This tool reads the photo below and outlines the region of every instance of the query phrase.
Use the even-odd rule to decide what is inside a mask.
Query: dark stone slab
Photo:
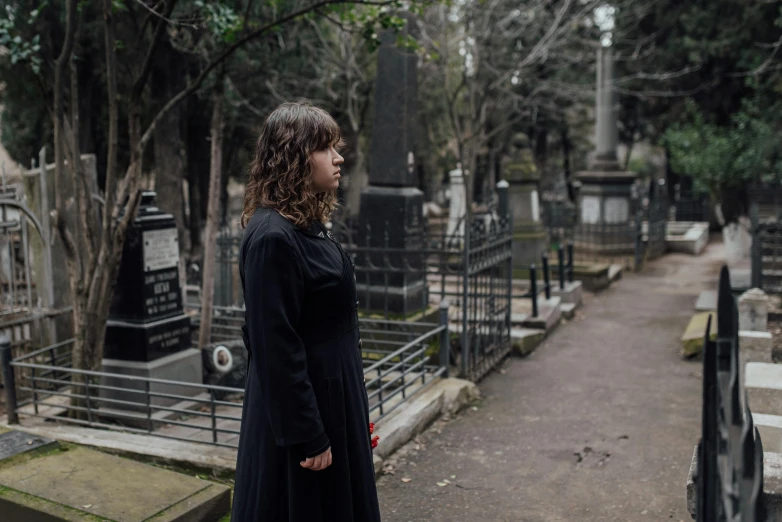
[[[0,460],[2,460],[55,442],[47,438],[29,434],[24,432],[13,430],[0,435]]]
[[[135,323],[109,319],[106,330],[106,341],[104,351],[104,358],[148,362],[189,348],[191,344],[191,319],[182,313],[178,316],[166,318],[158,321],[145,323]]]
[[[389,30],[380,35],[381,45],[378,51],[373,127],[369,156],[369,183],[373,185],[394,186],[415,186],[415,149],[417,129],[417,74],[418,58],[414,51],[408,51],[396,46],[398,36],[412,35],[416,33],[414,18],[408,13],[400,13],[399,16],[407,19],[406,28],[399,33]]]

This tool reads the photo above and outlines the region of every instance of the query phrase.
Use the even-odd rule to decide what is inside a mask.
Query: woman
[[[323,226],[334,207],[343,159],[336,150],[341,141],[339,128],[328,113],[305,102],[283,104],[269,115],[259,136],[247,186],[242,223],[245,229],[240,251],[240,273],[246,306],[243,334],[249,357],[231,522],[372,522],[380,520],[370,439],[367,395],[363,380],[353,263]]]

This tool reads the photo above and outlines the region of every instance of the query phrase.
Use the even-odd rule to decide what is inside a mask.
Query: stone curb
[[[376,479],[382,471],[384,460],[424,430],[443,414],[456,414],[464,407],[479,397],[480,393],[478,387],[470,381],[454,378],[448,378],[439,380],[426,390],[415,398],[403,409],[390,415],[379,423],[376,432],[380,439],[373,456]]]

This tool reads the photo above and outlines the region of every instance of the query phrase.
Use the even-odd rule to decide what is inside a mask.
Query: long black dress
[[[363,378],[353,263],[319,223],[304,232],[272,209],[258,209],[247,225],[240,248],[240,271],[246,306],[244,337],[249,357],[231,522],[374,522],[380,520],[368,424],[368,400]],[[333,464],[321,472],[302,468],[300,462],[323,451],[331,445]]]

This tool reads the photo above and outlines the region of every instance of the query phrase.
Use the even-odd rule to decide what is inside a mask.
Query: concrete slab
[[[745,365],[745,385],[748,394],[750,410],[754,413],[776,415],[782,415],[782,365],[758,362],[750,362]]]
[[[697,355],[701,353],[703,346],[708,319],[711,318],[711,339],[716,339],[717,333],[716,312],[702,312],[696,314],[692,317],[681,338],[682,348],[682,356],[689,357]]]
[[[695,310],[699,312],[710,311],[716,310],[717,306],[717,290],[705,290],[700,293],[696,301]]]
[[[562,314],[560,307],[561,303],[561,298],[552,296],[550,299],[538,299],[538,310],[539,312],[537,317],[528,317],[522,324],[523,327],[542,329],[548,332],[559,324]]]
[[[782,521],[782,454],[773,452],[764,452],[763,462],[764,470],[764,493],[767,510],[767,521]],[[687,508],[691,516],[695,519],[697,485],[694,478],[696,476],[697,464],[697,445],[694,450],[688,477],[686,483],[686,500]]]
[[[560,308],[562,315],[565,319],[572,319],[575,315],[575,310],[577,305],[573,303],[565,303],[560,306]]]
[[[235,449],[158,437],[151,435],[145,435],[65,425],[53,425],[48,423],[41,426],[26,426],[18,428],[27,433],[48,437],[55,440],[89,446],[120,455],[144,455],[162,463],[181,464],[188,464],[220,471],[235,471],[237,453]],[[6,418],[1,418],[0,424],[7,427]]]
[[[560,297],[563,304],[574,304],[576,307],[581,306],[583,298],[583,285],[581,281],[575,281],[573,282],[566,282],[564,289],[561,289],[558,282],[553,282],[552,296]]]
[[[84,448],[77,447],[33,459],[0,469],[0,485],[43,500],[70,507],[79,511],[121,522],[131,522],[144,521],[156,515],[159,521],[177,520],[179,516],[199,509],[193,498],[205,501],[211,506],[206,510],[218,517],[229,510],[230,489],[226,487],[185,475]],[[163,517],[163,512],[175,507],[178,514]],[[189,520],[207,520],[202,517],[194,517]]]
[[[709,241],[709,224],[705,222],[670,222],[667,224],[666,237],[666,247],[671,252],[680,252],[692,255],[700,255],[706,247]]]

